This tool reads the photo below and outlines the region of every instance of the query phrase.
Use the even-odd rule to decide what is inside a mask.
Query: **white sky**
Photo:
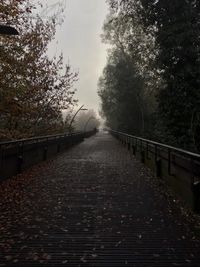
[[[100,109],[100,100],[97,94],[97,85],[98,79],[102,72],[102,70],[106,63],[106,46],[101,43],[100,35],[102,31],[103,22],[108,11],[105,0],[66,0],[65,21],[57,30],[56,37],[57,45],[54,41],[49,50],[50,55],[57,55],[61,52],[63,52],[64,58],[66,63],[70,63],[74,70],[79,70],[79,80],[76,84],[77,92],[76,96],[79,100],[79,105],[83,104],[88,108],[97,111]],[[53,0],[47,0],[48,5],[51,5],[59,1]]]

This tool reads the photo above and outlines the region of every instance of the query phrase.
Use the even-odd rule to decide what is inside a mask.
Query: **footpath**
[[[199,229],[180,206],[178,200],[173,199],[163,192],[156,180],[120,143],[107,133],[100,133],[52,159],[35,167],[20,176],[7,180],[0,184],[0,266],[16,267],[49,266],[56,267],[63,266],[122,267],[126,266],[133,267],[169,267],[173,266],[188,267],[200,267],[200,240],[197,234]]]

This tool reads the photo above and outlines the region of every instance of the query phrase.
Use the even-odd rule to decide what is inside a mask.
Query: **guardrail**
[[[6,142],[0,142],[0,181],[8,178],[18,174],[22,172],[30,167],[55,155],[80,142],[87,138],[96,133],[96,131],[92,131],[88,132],[81,132],[66,134],[52,135],[19,140]]]
[[[163,144],[146,139],[124,133],[111,130],[110,133],[118,139],[123,144],[138,158],[146,165],[152,169],[155,173],[158,178],[165,180],[168,185],[182,198],[187,205],[193,209],[196,213],[200,213],[200,155],[198,154],[187,151]]]

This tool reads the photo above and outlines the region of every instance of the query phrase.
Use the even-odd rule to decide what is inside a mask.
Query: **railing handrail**
[[[180,153],[180,154],[188,156],[192,158],[196,158],[196,159],[200,160],[200,154],[195,153],[185,150],[168,145],[161,143],[150,140],[143,138],[132,135],[126,133],[113,130],[110,130],[111,132],[121,134],[128,137],[137,139],[138,140],[143,141],[149,144],[150,144],[163,148],[168,149],[175,152]]]
[[[83,134],[83,132],[73,132],[71,133],[66,133],[54,135],[40,136],[38,136],[30,138],[14,140],[10,141],[0,142],[0,147],[6,145],[11,145],[19,143],[26,143],[32,141],[37,141],[37,142],[39,141],[48,140],[49,138],[56,139],[59,137],[63,137],[74,136],[81,134]]]

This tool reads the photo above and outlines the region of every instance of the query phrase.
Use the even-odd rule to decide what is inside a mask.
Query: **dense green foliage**
[[[195,1],[178,0],[174,1],[158,0],[123,0],[119,1],[113,0],[108,1],[110,11],[104,25],[103,40],[111,45],[109,53],[107,65],[99,82],[99,94],[102,100],[102,112],[106,119],[108,125],[114,128],[134,134],[141,135],[184,148],[200,151],[200,138],[198,134],[200,130],[200,43],[200,10],[199,3]]]

